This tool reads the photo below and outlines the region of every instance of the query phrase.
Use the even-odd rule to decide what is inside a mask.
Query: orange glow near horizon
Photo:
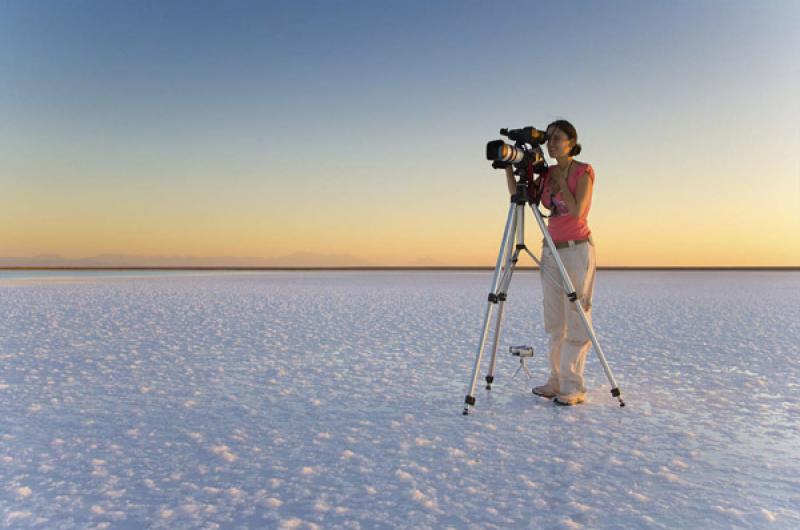
[[[441,180],[407,189],[385,201],[376,200],[369,191],[332,187],[320,198],[294,202],[282,199],[301,195],[296,189],[261,183],[239,192],[210,187],[184,190],[169,185],[123,192],[111,184],[82,193],[68,184],[69,178],[51,184],[45,194],[35,187],[20,186],[18,195],[0,197],[0,257],[28,257],[52,253],[71,260],[106,255],[219,258],[222,266],[237,258],[250,258],[249,264],[291,263],[294,255],[304,255],[296,265],[435,266],[494,266],[508,206],[508,196],[500,176],[481,169],[457,201],[444,201],[450,184]],[[599,266],[800,266],[800,209],[796,208],[800,187],[790,174],[772,186],[785,189],[771,198],[769,216],[753,208],[748,195],[737,193],[735,180],[721,192],[705,182],[694,196],[672,195],[668,175],[645,185],[630,186],[630,179],[607,163],[600,165],[590,220],[597,249]],[[538,254],[542,240],[530,211],[526,215],[526,244]],[[714,191],[715,200],[707,204],[702,197]]]
[[[229,264],[230,258],[261,258],[266,266],[276,259],[300,253],[311,254],[312,265],[324,265],[327,258],[334,265],[408,266],[419,265],[446,266],[493,266],[497,255],[505,214],[501,206],[492,218],[490,211],[470,225],[465,218],[453,217],[437,220],[434,212],[419,211],[414,218],[379,216],[377,212],[362,212],[363,216],[382,220],[376,224],[359,224],[359,215],[341,215],[327,223],[313,216],[304,222],[293,223],[266,215],[261,219],[252,212],[220,211],[190,218],[175,211],[146,217],[90,213],[63,215],[17,217],[14,225],[6,222],[0,230],[3,257],[20,257],[53,253],[72,260],[104,254],[122,254],[130,256],[152,256],[220,258],[219,266]],[[677,217],[673,222],[653,223],[634,232],[627,220],[630,214],[616,216],[610,213],[598,217],[592,224],[599,266],[795,266],[800,265],[800,240],[790,224],[765,220],[755,224],[746,218],[733,218],[726,224],[694,225]],[[542,240],[532,216],[528,214],[526,243],[538,255]],[[295,218],[302,222],[304,217],[287,215],[285,219]],[[523,257],[522,264],[527,265],[529,260]]]

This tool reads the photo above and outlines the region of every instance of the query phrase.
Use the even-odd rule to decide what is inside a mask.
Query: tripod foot
[[[618,387],[616,388],[612,388],[610,392],[611,392],[611,395],[619,400],[619,406],[624,408],[625,404],[621,396],[621,392],[619,388]]]
[[[467,395],[465,398],[465,404],[463,412],[463,415],[468,415],[469,411],[469,406],[474,406],[475,402],[475,400],[474,396]]]
[[[486,376],[485,381],[486,379],[486,390],[491,390],[491,386],[493,382],[494,377],[492,376]]]

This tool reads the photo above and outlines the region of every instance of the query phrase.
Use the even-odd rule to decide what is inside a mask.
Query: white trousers
[[[591,345],[590,336],[583,324],[576,306],[567,299],[558,267],[549,249],[544,245],[541,262],[541,275],[545,330],[549,338],[551,375],[548,382],[558,393],[563,395],[585,391],[583,374],[586,355]],[[591,305],[595,276],[596,260],[594,247],[590,242],[557,250],[572,283],[589,322],[591,325]]]

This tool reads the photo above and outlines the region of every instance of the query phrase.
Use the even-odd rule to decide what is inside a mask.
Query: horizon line
[[[495,270],[490,266],[275,266],[271,267],[235,266],[0,266],[0,271],[24,270],[35,270],[114,271],[137,270],[158,271],[156,270],[175,271],[302,271],[391,271],[395,270],[410,271],[448,271]],[[800,265],[796,266],[598,266],[596,270],[688,271],[800,271]],[[539,270],[538,266],[519,266],[515,270]]]

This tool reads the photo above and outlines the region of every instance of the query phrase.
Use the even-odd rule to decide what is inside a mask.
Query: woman
[[[587,219],[591,204],[594,171],[591,165],[573,160],[581,151],[575,127],[566,120],[557,120],[547,127],[548,138],[547,147],[549,156],[557,161],[557,165],[549,167],[544,176],[541,203],[550,210],[548,229],[586,315],[591,324],[591,304],[596,265],[595,252]],[[534,394],[548,398],[555,398],[556,404],[575,405],[586,401],[583,374],[586,355],[591,344],[589,335],[574,304],[567,300],[558,267],[548,247],[543,245],[540,274],[542,285],[545,330],[549,338],[551,376],[546,383],[533,389]],[[510,168],[506,170],[509,189],[515,189],[513,172]]]

